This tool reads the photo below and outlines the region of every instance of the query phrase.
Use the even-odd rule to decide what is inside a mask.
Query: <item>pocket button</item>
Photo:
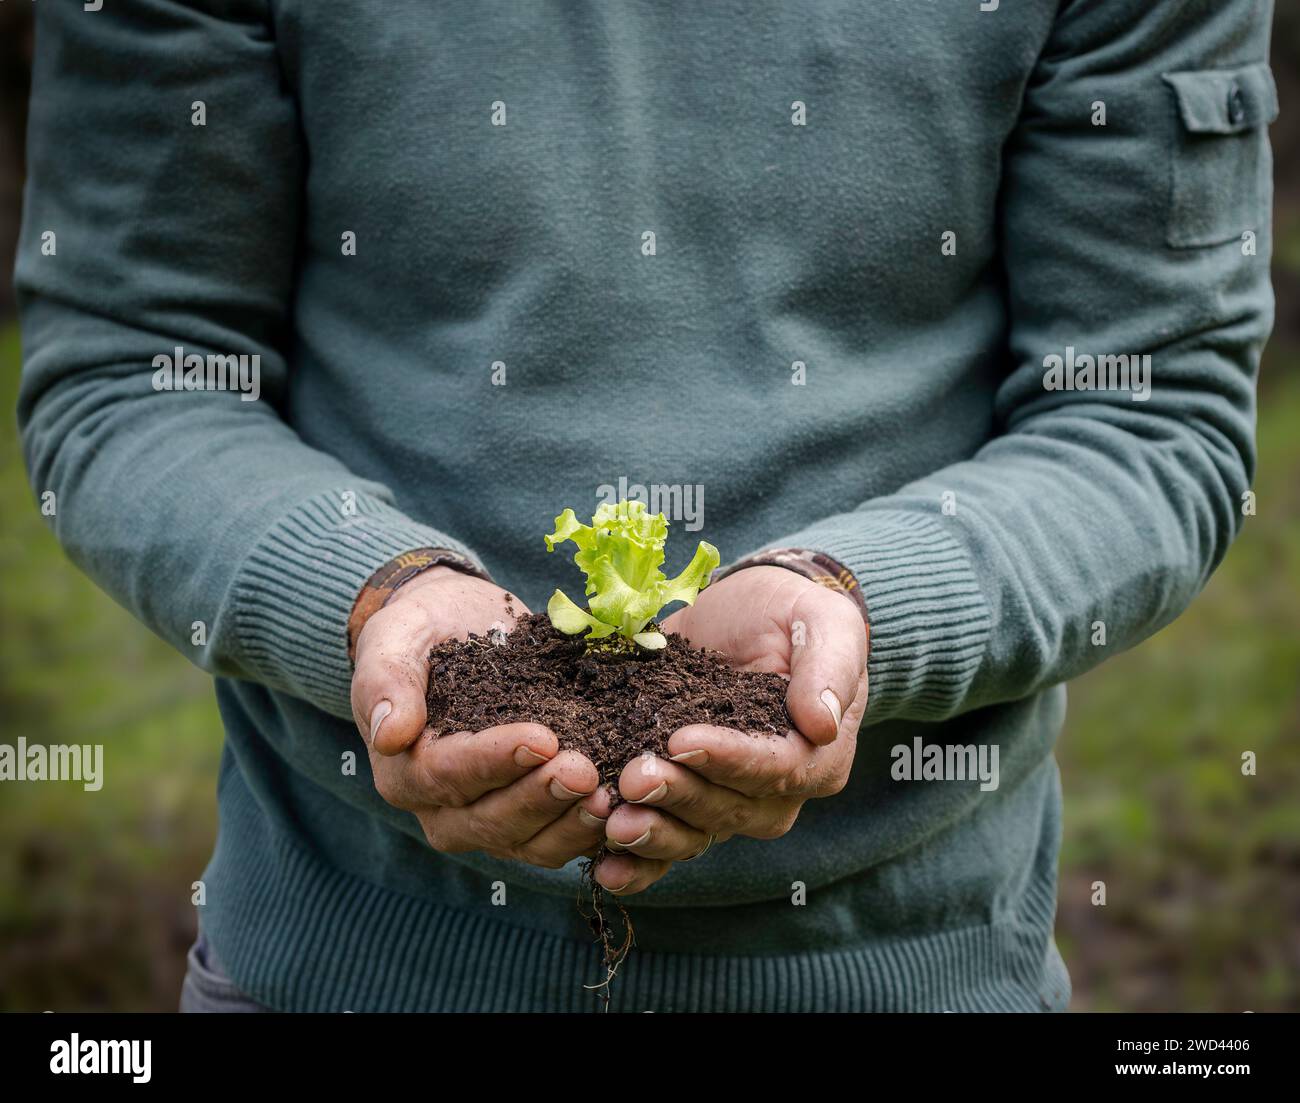
[[[1243,95],[1240,85],[1233,83],[1229,92],[1227,105],[1229,121],[1234,126],[1240,125],[1245,116],[1245,108]]]

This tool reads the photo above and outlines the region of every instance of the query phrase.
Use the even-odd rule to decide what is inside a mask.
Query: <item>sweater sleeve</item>
[[[411,548],[434,547],[472,554],[453,538],[400,512],[388,487],[364,479],[298,437],[280,416],[287,393],[286,333],[305,160],[294,101],[283,84],[268,15],[259,0],[133,0],[86,12],[81,4],[39,4],[25,214],[16,270],[24,351],[19,420],[31,482],[71,559],[145,623],[209,672],[259,681],[349,718],[348,617],[362,586],[380,565]],[[177,355],[258,357],[254,389],[156,390],[156,357]]]
[[[1170,623],[1202,588],[1241,526],[1254,466],[1254,379],[1274,310],[1269,280],[1271,166],[1266,127],[1277,113],[1276,94],[1266,60],[1271,4],[1243,0],[1152,5],[1138,0],[1065,0],[1026,89],[1021,115],[1004,148],[998,218],[1009,324],[1008,369],[994,397],[999,433],[971,457],[773,542],[773,546],[815,548],[852,570],[863,590],[871,628],[869,723],[895,717],[931,721],[1027,695],[1076,675]],[[1052,389],[1065,378],[1087,385],[1088,356],[1151,357],[1148,393],[1131,373],[1128,390]]]

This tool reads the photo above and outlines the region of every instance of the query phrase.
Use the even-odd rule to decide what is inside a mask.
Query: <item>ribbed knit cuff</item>
[[[348,655],[348,620],[359,593],[377,568],[403,552],[422,547],[447,548],[479,563],[470,550],[441,531],[416,522],[374,496],[343,490],[315,496],[291,512],[262,536],[242,566],[234,585],[235,648],[241,665],[259,681],[302,698],[336,716],[350,718],[351,666]]]
[[[902,715],[918,720],[939,720],[958,711],[981,664],[990,632],[990,615],[970,559],[957,537],[935,516],[898,510],[868,510],[836,515],[775,542],[773,546],[815,548],[843,564],[857,579],[865,599],[871,642],[868,664],[869,694],[865,722],[872,723]]]

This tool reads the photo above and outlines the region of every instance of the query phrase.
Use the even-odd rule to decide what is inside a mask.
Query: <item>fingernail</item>
[[[527,746],[521,746],[516,749],[513,757],[516,764],[521,767],[532,767],[550,761]]]
[[[383,722],[393,710],[392,702],[385,699],[378,702],[371,714],[370,721],[370,737],[369,742],[373,745]]]
[[[708,752],[703,749],[695,749],[681,754],[670,757],[670,761],[694,767],[701,766],[707,764],[709,757]]]
[[[647,829],[641,836],[634,840],[627,842],[617,842],[612,840],[607,844],[611,847],[616,845],[624,850],[630,850],[645,844],[650,838],[651,834],[651,830]]]
[[[664,781],[647,795],[639,800],[631,800],[627,803],[638,804],[653,803],[661,799],[668,792],[668,783]]]
[[[566,787],[556,779],[552,779],[549,786],[549,790],[551,794],[556,800],[565,801],[570,801],[578,799],[586,794],[575,792]]]
[[[826,689],[821,693],[820,698],[830,714],[834,723],[837,732],[842,720],[842,710],[839,701],[830,689]]]
[[[606,821],[596,816],[588,811],[584,808],[579,808],[578,813],[578,818],[583,825],[590,828],[603,829]]]
[[[606,890],[615,894],[623,892],[632,884],[632,880],[630,878],[629,880],[616,887],[611,887]]]

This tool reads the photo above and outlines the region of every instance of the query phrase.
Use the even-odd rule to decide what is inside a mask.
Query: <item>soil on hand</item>
[[[788,684],[777,674],[735,670],[719,654],[691,648],[680,636],[669,634],[667,648],[629,653],[587,652],[584,639],[560,634],[543,613],[524,616],[509,634],[500,633],[444,643],[430,652],[430,678],[427,696],[428,722],[437,736],[516,722],[537,722],[556,732],[561,748],[577,750],[594,762],[602,781],[615,787],[623,765],[646,751],[667,758],[667,741],[674,731],[689,724],[713,724],[755,734],[781,736],[793,726],[784,704]]]

